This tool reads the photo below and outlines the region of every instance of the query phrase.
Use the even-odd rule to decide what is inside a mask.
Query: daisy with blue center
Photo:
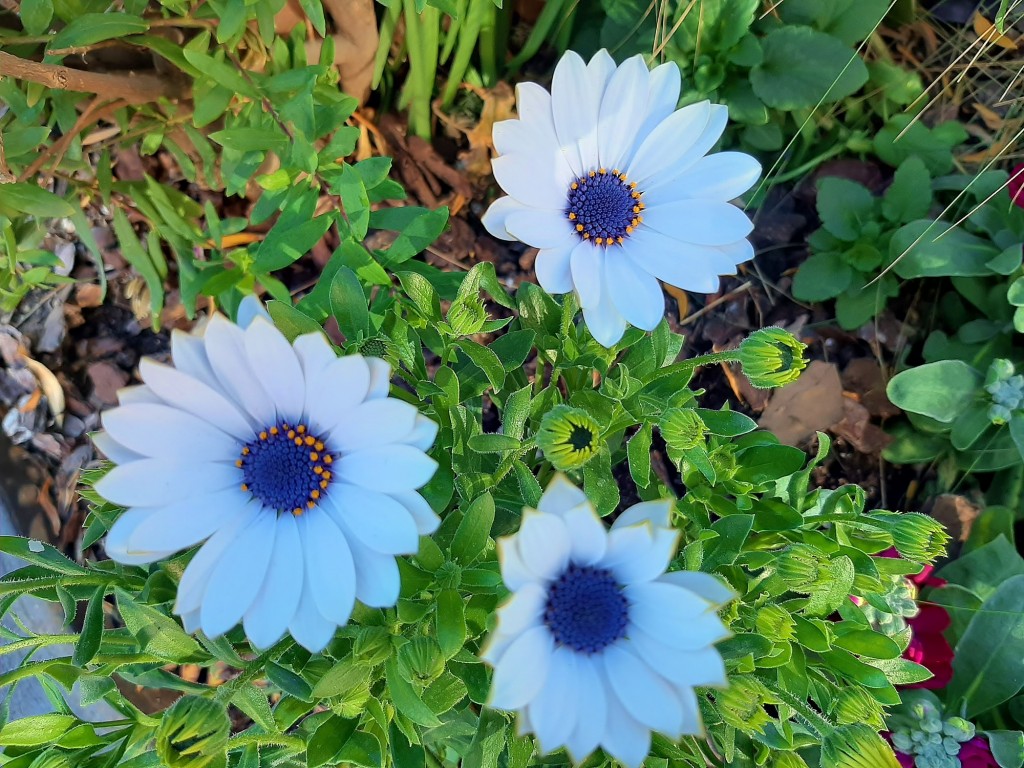
[[[652,730],[674,738],[703,733],[695,687],[726,685],[723,661],[714,644],[730,634],[716,613],[720,606],[736,597],[732,590],[710,574],[695,572],[664,573],[678,545],[678,533],[669,523],[672,501],[647,502],[631,506],[606,530],[587,497],[560,474],[549,485],[535,510],[526,510],[518,534],[498,540],[502,577],[513,596],[498,611],[498,625],[481,655],[494,669],[489,706],[518,712],[520,732],[534,733],[544,753],[565,747],[575,762],[581,762],[598,747],[628,767],[639,766],[649,752]]]
[[[432,477],[437,464],[426,455],[438,428],[411,404],[389,397],[390,369],[385,361],[355,354],[338,358],[322,333],[303,335],[290,344],[255,299],[245,300],[236,325],[216,313],[199,336],[175,332],[172,338],[173,367],[144,358],[139,369],[145,384],[120,391],[120,406],[103,414],[104,431],[94,436],[95,445],[116,465],[95,487],[104,498],[128,508],[111,528],[104,547],[111,558],[124,564],[148,564],[201,544],[182,575],[174,608],[189,632],[200,629],[213,638],[242,622],[249,641],[258,648],[270,647],[288,632],[309,651],[321,651],[349,618],[356,599],[371,607],[394,606],[401,586],[395,555],[416,553],[420,536],[434,532],[440,520],[417,490]]]
[[[491,162],[495,179],[507,195],[491,205],[482,223],[495,237],[520,241],[540,249],[535,264],[538,283],[550,293],[576,292],[588,328],[596,340],[609,348],[621,338],[628,324],[651,331],[664,315],[664,301],[658,281],[688,290],[709,293],[717,291],[720,274],[735,274],[735,267],[755,255],[747,237],[753,226],[745,214],[728,202],[747,191],[761,174],[757,160],[737,151],[707,155],[720,138],[727,123],[727,108],[704,101],[676,110],[681,84],[678,66],[670,62],[650,70],[640,55],[617,66],[604,49],[586,63],[575,52],[567,52],[556,66],[550,93],[535,83],[521,83],[516,88],[518,118],[494,124],[493,144],[500,155]]]

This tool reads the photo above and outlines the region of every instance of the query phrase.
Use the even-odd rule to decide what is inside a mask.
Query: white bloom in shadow
[[[649,70],[642,56],[636,55],[617,67],[608,52],[602,49],[586,64],[575,52],[566,52],[555,69],[550,93],[535,83],[521,83],[516,88],[518,119],[496,122],[492,137],[499,156],[491,163],[495,179],[508,196],[495,201],[482,219],[491,234],[540,248],[535,267],[539,284],[550,293],[576,292],[591,335],[606,347],[616,344],[629,324],[652,331],[664,315],[664,300],[658,280],[686,290],[708,293],[718,290],[719,275],[735,273],[735,267],[755,255],[747,237],[753,227],[746,214],[728,202],[747,191],[761,174],[759,162],[744,153],[728,152],[706,155],[720,139],[727,122],[727,108],[704,101],[676,110],[681,84],[678,66],[670,62]]]
[[[645,502],[630,507],[606,530],[586,496],[560,474],[549,485],[535,510],[526,510],[518,534],[498,540],[502,577],[513,596],[498,610],[498,625],[481,655],[494,669],[489,706],[518,711],[520,732],[534,733],[544,753],[565,747],[577,765],[599,746],[629,768],[640,765],[649,752],[652,730],[673,738],[704,733],[694,686],[725,686],[724,662],[713,644],[731,635],[717,615],[718,608],[736,595],[712,575],[698,572],[664,572],[677,549],[678,532],[668,524],[672,501]]]
[[[375,608],[394,605],[401,585],[395,555],[416,553],[420,536],[434,532],[440,520],[416,490],[429,481],[438,465],[426,455],[438,427],[407,402],[389,397],[390,367],[380,359],[355,355],[338,357],[322,334],[310,333],[289,343],[253,298],[239,309],[240,326],[214,314],[200,336],[176,332],[172,339],[173,367],[144,358],[139,367],[145,384],[120,391],[120,405],[102,415],[105,431],[93,436],[97,446],[116,466],[95,485],[102,497],[129,508],[114,524],[105,542],[109,557],[124,564],[147,564],[201,544],[182,576],[174,608],[189,632],[199,629],[214,638],[242,622],[252,645],[267,648],[288,632],[309,651],[321,651],[350,616],[356,599]]]

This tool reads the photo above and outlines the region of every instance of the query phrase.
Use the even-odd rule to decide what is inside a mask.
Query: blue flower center
[[[327,490],[332,476],[330,468],[335,458],[322,439],[311,433],[308,427],[302,424],[292,426],[284,421],[263,430],[242,447],[240,458],[235,463],[243,472],[242,490],[249,492],[267,508],[298,515],[307,509],[314,508]]]
[[[595,654],[625,636],[629,613],[629,604],[619,585],[609,570],[587,566],[570,565],[564,573],[550,585],[544,620],[556,642],[584,654]]]
[[[626,174],[619,171],[601,168],[578,178],[570,185],[565,213],[581,239],[590,241],[597,245],[621,244],[643,220],[641,214],[645,206],[641,201],[642,193],[637,190],[635,182],[628,182]]]

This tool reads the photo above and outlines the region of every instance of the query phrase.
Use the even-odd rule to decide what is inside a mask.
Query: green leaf
[[[480,453],[502,453],[519,449],[522,445],[522,441],[509,435],[494,433],[482,434],[474,435],[466,442],[471,449]]]
[[[838,296],[848,288],[853,278],[853,271],[839,252],[830,251],[822,253],[814,253],[801,265],[793,280],[792,290],[795,297],[805,301],[823,301]]]
[[[890,242],[890,258],[894,260],[893,271],[902,278],[957,276],[987,276],[993,272],[988,263],[1000,255],[1000,250],[989,241],[969,233],[960,227],[952,226],[940,220],[923,219],[907,224],[895,232]]]
[[[54,9],[52,0],[22,0],[20,8],[20,17],[26,33],[30,35],[40,35],[47,30],[52,19]],[[13,154],[8,147],[9,156]]]
[[[861,656],[865,656],[875,659],[891,659],[900,657],[901,649],[895,641],[881,633],[866,629],[836,635],[834,645]]]
[[[707,542],[703,562],[700,569],[710,572],[724,566],[731,565],[739,554],[753,526],[754,516],[746,514],[734,514],[719,519],[712,524],[710,530],[717,534],[717,538],[711,539]]]
[[[806,460],[804,452],[790,446],[779,444],[755,445],[738,452],[737,457],[739,468],[734,479],[758,485],[776,480],[792,474],[802,468]]]
[[[159,319],[163,307],[164,297],[163,280],[157,265],[149,253],[141,246],[140,242],[126,216],[120,208],[114,208],[114,229],[118,239],[122,255],[144,280],[150,293],[150,310],[154,327],[159,327]]]
[[[640,428],[627,442],[627,456],[630,474],[637,486],[641,488],[647,488],[651,481],[651,450],[653,435],[653,426],[649,423],[645,423]]]
[[[0,536],[0,551],[18,558],[32,564],[42,566],[48,570],[67,575],[82,575],[92,573],[68,558],[55,548],[48,544],[39,541],[18,536]]]
[[[988,741],[990,750],[1000,768],[1022,768],[1024,764],[1024,734],[1020,731],[996,731],[988,730],[984,733]]]
[[[178,622],[158,611],[153,607],[137,601],[120,588],[115,588],[115,594],[119,612],[129,632],[136,637],[144,652],[173,661],[185,661],[204,658],[205,654],[202,648],[193,638],[186,634]]]
[[[756,94],[770,107],[782,110],[791,110],[814,107],[820,103],[834,103],[854,93],[867,82],[868,74],[865,64],[857,54],[834,37],[804,26],[786,26],[775,29],[763,39],[764,61],[750,70],[750,80]]]
[[[333,715],[321,723],[308,739],[306,749],[306,765],[310,768],[316,768],[329,763],[333,764],[336,756],[349,740],[355,731],[358,723],[358,718],[347,719],[337,715]]]
[[[402,677],[398,670],[397,656],[392,655],[385,664],[385,674],[388,692],[397,710],[411,721],[419,725],[430,728],[440,726],[441,722],[433,712],[416,693],[409,682]]]
[[[367,336],[371,333],[370,320],[366,296],[356,274],[346,266],[340,266],[331,281],[330,300],[332,313],[336,320],[340,329],[348,341]]]
[[[323,7],[321,0],[299,0],[301,8],[309,19],[318,35],[323,38],[326,34],[326,25]]]
[[[488,348],[468,339],[460,339],[455,342],[456,346],[470,358],[474,364],[482,370],[491,386],[496,392],[500,391],[504,383],[505,377],[504,367],[495,352]]]
[[[320,241],[334,220],[334,215],[329,213],[296,225],[282,216],[267,235],[256,251],[254,269],[259,272],[268,273],[285,267],[295,262],[309,251],[316,243]]]
[[[273,662],[268,662],[266,666],[266,676],[271,682],[287,694],[306,702],[313,702],[312,688],[304,679],[287,668]]]
[[[210,139],[228,149],[240,152],[261,151],[267,151],[282,152],[288,145],[288,139],[281,132],[270,128],[246,127],[235,127],[214,132],[209,135]]]
[[[400,234],[388,249],[380,255],[380,261],[385,268],[393,270],[395,266],[409,260],[435,241],[447,224],[449,213],[447,206],[433,211],[409,206],[402,208],[393,208],[371,213],[369,223],[371,227],[399,230]]]
[[[829,176],[821,179],[818,185],[817,202],[817,209],[825,229],[842,241],[853,242],[860,236],[863,226],[874,218],[875,198],[867,188],[853,181],[843,178]]]
[[[91,45],[106,40],[148,31],[149,23],[140,16],[119,12],[113,13],[85,13],[77,16],[65,27],[52,38],[47,46],[47,52],[66,48]]]
[[[954,674],[947,689],[947,696],[953,710],[959,710],[961,702],[965,707],[965,717],[973,718],[1008,700],[1019,692],[1024,684],[1024,657],[1021,653],[1021,639],[1024,635],[1024,575],[1017,575],[1002,583],[974,617],[957,646],[953,661]]]
[[[84,667],[96,654],[100,646],[104,622],[104,614],[103,609],[106,586],[102,585],[96,589],[89,601],[80,635],[71,661],[78,667]]]
[[[929,363],[901,372],[892,378],[886,388],[887,394],[892,403],[903,410],[924,415],[944,423],[950,423],[968,406],[982,383],[982,375],[961,360],[943,360],[933,363]]]
[[[910,156],[919,156],[933,177],[949,173],[954,169],[952,149],[966,140],[968,135],[962,126],[954,122],[943,123],[933,129],[926,126],[919,120],[908,114],[899,114],[878,131],[873,141],[875,151],[882,160],[893,167],[897,167]]]
[[[884,194],[882,205],[883,215],[892,223],[901,223],[923,218],[929,212],[933,198],[930,175],[924,162],[919,156],[911,156],[902,162],[895,173],[893,182]]]
[[[907,659],[899,658],[892,659],[869,660],[871,665],[883,672],[892,685],[911,685],[931,679],[934,675],[928,668]]]
[[[323,328],[314,320],[299,310],[281,301],[272,300],[267,303],[267,309],[275,325],[290,342],[303,335],[316,332],[323,333]]]
[[[465,613],[465,603],[459,591],[454,589],[442,589],[437,595],[436,615],[436,638],[442,652],[446,659],[452,657],[462,649],[467,633]]]
[[[964,587],[985,600],[992,595],[1001,584],[1013,578],[1024,574],[1024,560],[1006,537],[1000,534],[990,542],[974,549],[946,565],[940,572],[941,577],[954,584]]]
[[[32,747],[50,743],[55,741],[71,728],[79,722],[75,716],[60,714],[45,714],[25,717],[9,722],[0,730],[0,743],[6,747]]]
[[[724,437],[734,437],[748,433],[757,428],[757,422],[745,415],[731,410],[716,410],[696,408],[695,412],[702,420],[710,433],[716,435]]]
[[[452,540],[450,551],[452,558],[462,565],[469,565],[483,552],[493,524],[495,515],[495,506],[493,498],[490,493],[485,493],[473,501],[464,511],[463,516]]]
[[[28,182],[13,182],[0,186],[0,212],[13,218],[17,213],[21,213],[39,217],[61,217],[70,216],[75,212],[75,208],[65,200],[49,191],[40,188],[37,184]]]
[[[825,616],[837,610],[848,601],[853,588],[854,581],[856,574],[855,567],[851,559],[846,556],[839,556],[829,561],[826,566],[829,576],[820,579],[814,585],[814,590],[810,596],[806,610],[807,615]],[[834,644],[839,645],[839,639],[835,638]]]
[[[244,686],[237,691],[231,699],[231,703],[238,708],[257,724],[272,733],[276,728],[274,717],[268,701],[266,693],[256,686],[250,684]]]

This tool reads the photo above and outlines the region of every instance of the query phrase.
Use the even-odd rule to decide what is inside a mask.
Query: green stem
[[[43,635],[27,638],[0,646],[0,655],[15,652],[26,648],[43,647],[56,644],[72,644],[78,641],[80,635],[74,634],[66,634],[64,635]]]
[[[284,734],[241,734],[231,738],[228,743],[228,750],[243,748],[250,745],[265,746],[279,746],[294,750],[296,753],[306,751],[306,742],[301,738]]]
[[[763,678],[757,677],[758,681],[785,704],[797,712],[809,728],[815,731],[817,736],[821,738],[835,730],[836,726],[825,717],[812,709],[806,702]]]
[[[785,173],[774,176],[769,180],[771,184],[781,183],[802,177],[825,161],[844,153],[847,149],[845,144],[840,143],[799,166]]]
[[[220,686],[216,691],[214,698],[221,702],[229,702],[238,691],[252,680],[264,674],[267,662],[275,661],[292,647],[293,642],[286,640],[254,659],[239,676]]]

